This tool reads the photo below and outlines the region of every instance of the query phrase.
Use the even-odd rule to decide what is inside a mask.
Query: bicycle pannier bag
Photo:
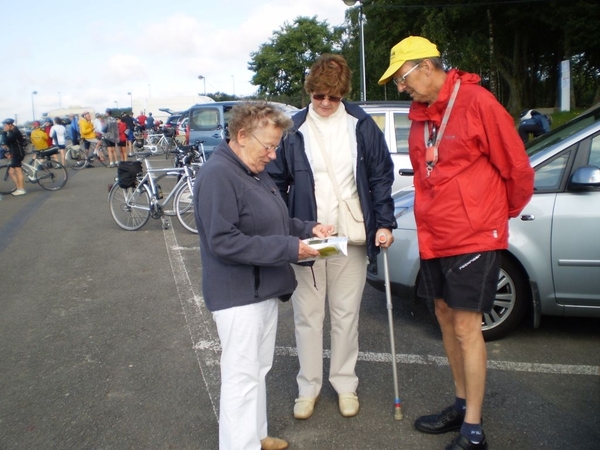
[[[121,161],[117,169],[118,183],[121,188],[125,189],[135,187],[137,179],[138,174],[142,175],[142,165],[140,161]]]

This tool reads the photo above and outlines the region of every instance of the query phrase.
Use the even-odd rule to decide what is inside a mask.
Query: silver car
[[[410,106],[410,102],[406,101],[370,101],[356,103],[371,116],[384,134],[394,165],[395,179],[392,188],[392,192],[411,185],[412,183],[412,172],[411,165],[408,153],[408,136],[411,123],[408,117]],[[402,176],[398,173],[401,171],[410,172],[410,174]]]
[[[482,326],[485,340],[493,340],[506,336],[531,311],[534,327],[539,326],[541,315],[591,317],[600,317],[600,107],[596,107],[569,122],[530,142],[527,146],[527,152],[535,172],[535,193],[518,218],[510,220],[509,249],[503,252],[501,270],[493,312],[484,315]],[[414,191],[411,186],[394,194],[398,229],[394,231],[395,242],[389,250],[390,288],[394,294],[404,298],[415,296],[419,273],[419,256],[413,207]],[[376,264],[371,266],[368,275],[368,283],[379,289],[384,289],[381,254]]]

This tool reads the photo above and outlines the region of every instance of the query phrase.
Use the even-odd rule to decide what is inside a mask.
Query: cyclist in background
[[[12,192],[12,196],[19,196],[27,194],[24,188],[24,178],[21,163],[25,156],[24,141],[23,137],[19,129],[14,125],[14,121],[12,118],[8,118],[3,121],[3,143],[6,150],[7,157],[11,157],[11,161],[9,165],[9,174],[16,186],[16,190]]]
[[[145,130],[147,117],[144,113],[144,111],[141,111],[139,116],[137,118],[138,123],[142,130],[143,131]]]
[[[67,135],[66,127],[62,123],[61,117],[55,117],[54,124],[51,128],[49,134],[53,141],[53,145],[58,146],[61,160],[61,164],[66,165],[66,133]]]
[[[49,148],[48,143],[48,136],[46,132],[40,127],[40,121],[34,121],[32,125],[33,129],[30,136],[31,142],[33,146],[35,151],[41,151]]]
[[[79,121],[79,128],[82,140],[84,141],[83,144],[89,159],[93,158],[93,154],[96,154],[99,160],[101,161],[103,160],[102,155],[98,154],[97,152],[100,145],[100,141],[96,137],[96,133],[94,125],[91,121],[91,117],[89,111],[83,112]],[[89,150],[92,144],[94,144],[94,151],[92,155],[90,155]]]
[[[146,119],[146,123],[145,127],[149,134],[152,132],[153,132],[155,124],[155,120],[153,116],[152,117],[152,112],[149,112],[147,117]]]
[[[110,168],[118,166],[118,160],[116,152],[116,144],[119,139],[118,132],[118,128],[116,119],[112,115],[112,109],[106,109],[106,121],[103,130],[104,132],[103,139],[106,144],[110,162],[109,166]]]
[[[126,161],[127,159],[126,140],[127,142],[127,124],[123,121],[122,117],[117,117],[118,135],[118,145],[120,152],[120,161]]]

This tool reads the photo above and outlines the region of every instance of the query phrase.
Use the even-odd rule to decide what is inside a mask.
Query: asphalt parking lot
[[[0,449],[218,449],[219,347],[215,326],[202,301],[198,239],[173,218],[170,229],[162,229],[160,220],[152,220],[136,233],[119,229],[110,216],[106,191],[117,171],[97,167],[73,173],[62,191],[48,192],[28,183],[26,197],[4,196],[0,201],[0,256],[2,263],[0,312]],[[394,421],[392,371],[384,294],[366,286],[360,320],[359,392],[361,412],[349,420],[339,415],[335,393],[327,383],[312,418],[299,422],[292,417],[297,369],[291,304],[281,304],[275,363],[268,379],[270,435],[288,439],[291,449],[443,449],[453,436],[426,436],[414,430],[411,424],[418,415],[437,411],[453,400],[451,378],[441,345],[440,334],[424,305],[406,299],[394,298],[395,338],[404,420]],[[598,319],[545,318],[537,331],[524,324],[506,339],[488,343],[489,367],[483,424],[492,450],[527,449],[600,449],[600,328]]]

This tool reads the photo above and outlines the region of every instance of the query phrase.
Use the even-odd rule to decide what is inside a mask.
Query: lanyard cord
[[[427,121],[424,127],[424,139],[426,146],[426,155],[427,177],[429,177],[438,159],[438,148],[447,125],[451,111],[454,105],[460,85],[460,79],[456,81],[456,82],[450,99],[445,111],[439,130],[437,130],[434,124],[432,130],[430,137],[427,136],[429,129],[428,123]],[[431,145],[433,138],[436,141]]]

